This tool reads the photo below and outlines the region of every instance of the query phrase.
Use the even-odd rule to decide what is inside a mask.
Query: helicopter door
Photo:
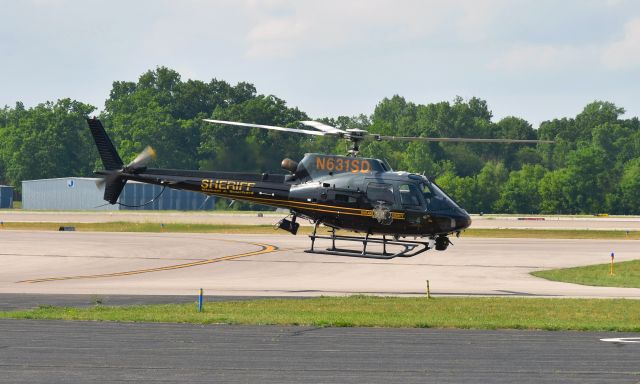
[[[398,185],[398,191],[402,208],[405,212],[406,223],[408,228],[420,226],[421,219],[424,214],[424,207],[422,201],[420,192],[416,185],[412,183],[402,183]]]
[[[393,186],[389,184],[374,182],[370,182],[367,187],[366,195],[371,205],[373,218],[383,225],[390,225],[393,220],[391,213],[391,210],[394,205],[394,197]]]

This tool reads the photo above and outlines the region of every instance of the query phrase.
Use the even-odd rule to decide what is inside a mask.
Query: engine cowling
[[[298,167],[298,162],[288,158],[286,158],[282,160],[281,164],[281,168],[288,171],[293,174],[295,173]]]

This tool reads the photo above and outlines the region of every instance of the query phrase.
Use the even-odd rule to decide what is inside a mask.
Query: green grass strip
[[[633,261],[620,262],[614,264],[614,275],[610,275],[610,264],[603,264],[580,267],[567,268],[532,272],[532,275],[550,280],[564,282],[593,286],[624,287],[629,288],[640,288],[640,260],[631,260]]]
[[[338,327],[393,327],[426,328],[572,330],[589,331],[615,331],[640,332],[640,300],[610,299],[573,299],[478,297],[474,298],[442,297],[428,299],[424,297],[405,298],[391,297],[352,296],[348,297],[324,297],[304,299],[269,299],[206,303],[202,313],[197,313],[197,304],[179,304],[118,307],[98,306],[83,308],[42,307],[34,310],[10,312],[0,312],[0,318],[138,322],[157,322],[211,324],[292,325]]]
[[[58,223],[40,222],[4,222],[0,229],[13,230],[42,230],[55,231],[61,226],[73,226],[78,231],[113,232],[155,232],[184,233],[229,233],[244,234],[248,233],[257,234],[286,234],[286,232],[276,230],[270,225],[238,225],[216,224],[190,224],[170,223],[166,224],[154,223],[120,222],[84,223],[62,222]],[[607,239],[630,240],[640,240],[640,231],[592,230],[525,229],[477,229],[471,228],[463,232],[462,237],[499,238],[525,238],[558,239]],[[299,234],[309,234],[312,230],[311,226],[300,227]],[[321,233],[327,233],[327,227],[320,227]]]
[[[481,229],[470,228],[463,233],[462,236],[471,237],[498,238],[519,238],[562,239],[607,239],[630,240],[640,240],[640,231],[608,230],[552,229],[491,229],[479,228]]]
[[[169,224],[151,223],[125,222],[82,223],[64,222],[58,223],[42,222],[5,222],[0,229],[17,230],[34,230],[57,231],[61,226],[74,227],[78,231],[109,232],[147,232],[158,233],[162,232],[179,233],[275,233],[272,225],[237,225],[215,224],[191,224],[173,223]]]

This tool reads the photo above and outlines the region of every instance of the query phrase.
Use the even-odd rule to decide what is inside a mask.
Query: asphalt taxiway
[[[289,383],[312,382],[335,383],[515,383],[636,383],[640,381],[640,344],[601,342],[601,338],[627,336],[619,333],[591,332],[490,331],[427,329],[326,328],[255,326],[230,326],[175,324],[159,324],[0,320],[0,382],[15,383],[162,382]]]

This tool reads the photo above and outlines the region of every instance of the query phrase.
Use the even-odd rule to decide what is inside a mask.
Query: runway
[[[433,295],[493,295],[571,297],[611,297],[640,298],[640,289],[595,287],[553,282],[531,276],[529,272],[537,270],[608,262],[610,253],[615,252],[617,262],[640,257],[639,242],[632,240],[566,240],[458,238],[454,240],[454,245],[444,252],[430,251],[412,258],[399,258],[387,261],[303,253],[308,246],[308,238],[304,236],[280,235],[233,235],[211,234],[0,231],[0,293],[24,293],[114,295],[193,295],[202,287],[209,296],[304,296],[364,294],[391,295],[424,295],[427,279]]]
[[[167,382],[284,383],[318,382],[329,383],[475,383],[480,382],[503,383],[637,383],[640,379],[640,344],[606,343],[601,338],[628,336],[620,333],[598,332],[485,331],[440,329],[315,328],[299,327],[201,325],[0,320],[0,382],[15,383],[68,383],[140,381]]]

